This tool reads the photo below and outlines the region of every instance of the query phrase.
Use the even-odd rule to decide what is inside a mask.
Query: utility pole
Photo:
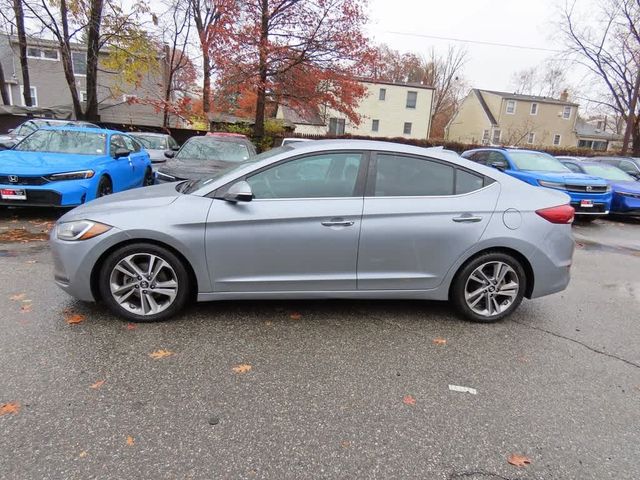
[[[634,124],[635,113],[640,87],[640,68],[637,74],[630,104],[629,112],[627,118],[626,126],[622,149],[621,156],[627,156],[628,146]]]

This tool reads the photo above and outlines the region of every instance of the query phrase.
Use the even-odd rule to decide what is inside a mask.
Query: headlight
[[[57,225],[57,238],[61,240],[71,241],[82,240],[86,240],[105,233],[113,227],[100,223],[87,220],[81,220],[79,221],[74,221],[61,223]]]
[[[611,185],[607,184],[606,189],[606,193],[608,193],[612,191],[612,189]]]
[[[51,181],[71,180],[82,179],[88,179],[93,177],[95,173],[93,170],[85,170],[79,171],[67,172],[49,175],[46,178]]]
[[[636,193],[619,191],[618,193],[623,196],[633,198],[640,199],[640,193]]]
[[[566,190],[565,184],[557,182],[538,180],[539,185],[544,187],[557,189]]]

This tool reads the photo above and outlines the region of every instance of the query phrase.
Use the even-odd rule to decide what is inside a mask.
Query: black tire
[[[520,305],[527,287],[527,278],[524,268],[518,260],[509,254],[498,252],[488,252],[477,257],[471,259],[461,267],[454,278],[450,292],[450,300],[461,315],[468,320],[475,322],[486,323],[490,323],[498,321],[508,316]],[[466,298],[465,289],[472,273],[484,264],[492,262],[501,262],[511,267],[513,273],[509,273],[510,278],[516,278],[519,286],[517,293],[511,304],[504,310],[492,315],[482,315],[473,310],[468,304]]]
[[[96,195],[96,199],[113,193],[113,186],[111,180],[108,176],[102,176],[99,181],[97,188]]]
[[[143,182],[142,186],[144,187],[153,185],[155,182],[155,178],[153,172],[151,168],[147,168],[144,175]]]
[[[147,243],[136,243],[119,248],[110,254],[103,264],[99,273],[99,289],[101,298],[104,302],[115,314],[133,322],[153,322],[167,319],[178,313],[185,305],[190,298],[192,285],[188,271],[182,260],[171,251],[163,247]],[[118,303],[111,292],[111,275],[118,263],[127,257],[135,254],[143,257],[148,254],[156,256],[167,262],[175,274],[177,283],[177,291],[171,304],[165,309],[155,314],[137,314],[127,309]],[[141,294],[134,292],[137,297],[132,294],[132,301],[140,301]],[[136,287],[140,293],[141,288]],[[150,293],[154,291],[146,290]]]

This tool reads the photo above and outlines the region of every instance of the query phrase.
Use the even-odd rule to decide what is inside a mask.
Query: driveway
[[[413,478],[418,479],[640,479],[637,457],[640,431],[640,223],[600,221],[574,227],[578,243],[570,288],[561,294],[525,303],[509,320],[488,326],[460,321],[447,304],[403,301],[224,302],[192,306],[176,320],[157,324],[129,324],[109,314],[104,307],[76,302],[53,285],[51,261],[44,236],[56,214],[36,210],[0,210],[0,264],[4,275],[0,287],[0,406],[0,478],[15,479],[215,479]],[[531,463],[519,468],[507,462],[512,453],[525,456]]]

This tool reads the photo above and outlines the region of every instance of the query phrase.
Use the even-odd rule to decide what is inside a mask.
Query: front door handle
[[[343,227],[351,226],[356,222],[348,220],[347,220],[340,218],[333,218],[333,219],[325,221],[320,222],[324,226],[330,227],[335,226],[345,226]]]
[[[482,217],[470,215],[462,215],[458,217],[454,217],[452,220],[457,223],[476,223],[481,221]]]

